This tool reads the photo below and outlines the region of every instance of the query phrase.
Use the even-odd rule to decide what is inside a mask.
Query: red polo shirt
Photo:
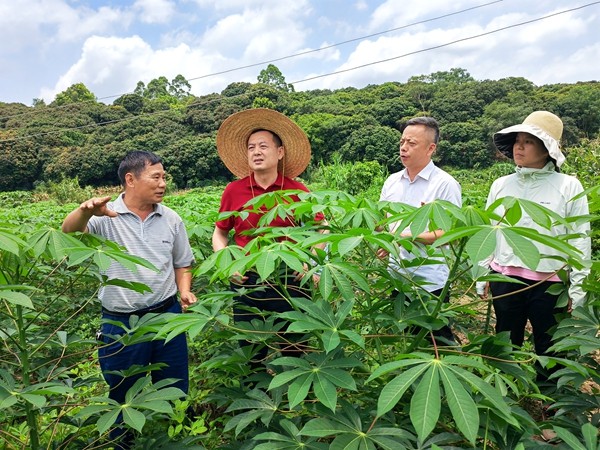
[[[307,192],[309,191],[305,185],[299,182],[279,174],[275,182],[265,189],[258,185],[252,175],[232,182],[227,185],[222,195],[219,212],[242,211],[245,204],[253,198],[268,192],[273,192],[281,190],[301,190]],[[216,222],[216,226],[221,229],[227,231],[234,230],[234,239],[236,244],[243,247],[254,238],[252,235],[243,233],[244,231],[256,229],[260,218],[262,214],[256,213],[251,213],[245,218],[238,216],[232,216],[226,219]],[[283,219],[278,217],[268,225],[272,227],[286,227],[295,225],[291,217]],[[247,207],[246,210],[252,209]]]

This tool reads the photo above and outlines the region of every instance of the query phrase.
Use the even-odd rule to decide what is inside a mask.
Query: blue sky
[[[220,72],[305,52],[309,53],[275,62],[289,82],[294,83],[296,90],[323,88],[359,87],[391,81],[406,82],[410,77],[460,67],[479,80],[513,76],[524,77],[537,84],[600,80],[600,3],[589,0],[455,0],[177,0],[0,0],[0,101],[30,104],[35,97],[49,101],[72,84],[82,82],[103,102],[110,103],[119,95],[133,91],[138,81],[146,82],[163,75],[172,80],[179,73],[191,81],[192,93],[199,95],[222,91],[230,82],[243,81],[253,82],[266,64],[216,75]],[[309,52],[350,40],[347,44]],[[542,20],[536,20],[555,13],[562,13]]]

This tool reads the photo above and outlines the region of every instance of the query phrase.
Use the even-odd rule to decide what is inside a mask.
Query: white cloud
[[[210,55],[199,49],[194,49],[184,44],[172,47],[156,50],[138,36],[123,38],[93,36],[86,40],[79,60],[62,76],[52,88],[43,88],[40,96],[48,102],[53,100],[57,93],[61,92],[73,84],[81,82],[106,103],[112,102],[116,96],[132,91],[139,80],[145,83],[162,75],[172,80],[179,73],[188,78],[195,76],[200,77],[218,70],[214,68],[223,64],[223,59],[217,55]],[[212,80],[208,78],[202,82],[192,83],[194,93],[210,93],[211,86],[220,85],[222,79]]]
[[[222,90],[228,84],[235,81],[255,82],[262,65],[253,64],[284,58],[274,62],[291,83],[318,75],[401,56],[393,60],[298,84],[297,89],[356,87],[388,81],[404,81],[413,76],[461,66],[478,79],[522,76],[538,84],[596,79],[598,52],[598,7],[591,7],[446,46],[442,44],[533,19],[573,7],[567,0],[552,2],[498,2],[469,11],[360,40],[361,35],[375,34],[422,20],[434,18],[475,6],[474,0],[430,0],[426,2],[414,0],[339,0],[327,2],[320,0],[123,0],[110,3],[100,0],[0,0],[0,65],[5,83],[0,92],[0,101],[21,101],[38,95],[43,85],[42,96],[51,101],[55,94],[78,82],[83,82],[99,97],[127,93],[140,79],[145,82],[162,75],[170,79],[180,73],[191,81],[193,93],[198,95]],[[346,44],[292,58],[284,57],[352,39]],[[409,57],[401,55],[425,49]],[[248,69],[230,70],[249,65]]]
[[[439,22],[437,28],[413,27],[360,42],[341,64],[330,71],[342,73],[307,82],[303,89],[322,87],[335,88],[350,86],[362,87],[368,84],[390,81],[405,81],[411,76],[446,70],[457,67],[466,69],[477,79],[523,76],[537,84],[549,83],[558,76],[577,80],[585,73],[586,79],[597,78],[589,64],[583,64],[584,55],[597,55],[599,44],[591,45],[579,50],[582,44],[579,39],[593,32],[588,28],[597,18],[578,14],[564,14],[490,34],[485,34],[504,27],[529,21],[553,13],[547,12],[536,14],[514,13],[491,17],[488,22],[480,20],[478,24],[470,20],[461,26],[442,28]],[[580,64],[570,64],[562,58],[553,58],[558,48],[570,45],[578,50],[567,61],[577,60]],[[391,13],[391,9],[399,7],[398,1],[389,0],[373,13],[374,20]],[[366,65],[366,67],[348,70]]]
[[[369,9],[369,7],[368,3],[364,0],[357,0],[354,6],[356,10],[361,11],[365,11]]]
[[[134,10],[140,13],[140,19],[142,22],[151,24],[158,23],[168,23],[175,14],[176,12],[176,6],[172,0],[136,0],[133,6]]]
[[[301,18],[311,13],[307,1],[297,1],[290,5],[283,2],[273,2],[273,6],[268,8],[262,5],[255,8],[248,6],[240,13],[232,14],[218,20],[214,26],[206,30],[203,36],[202,45],[206,48],[210,48],[230,57],[242,57],[240,63],[247,62],[256,62],[262,59],[272,59],[288,55],[303,47],[307,36],[307,31],[304,27]],[[224,3],[235,4],[236,0],[230,0]]]

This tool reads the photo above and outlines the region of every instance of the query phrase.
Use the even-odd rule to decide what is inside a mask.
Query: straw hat
[[[274,132],[281,138],[285,150],[283,159],[280,163],[279,171],[289,178],[295,178],[303,172],[310,162],[311,150],[309,141],[305,133],[299,126],[286,116],[274,110],[263,108],[256,108],[242,111],[231,115],[221,125],[217,134],[217,148],[219,156],[228,169],[239,178],[243,178],[251,174],[248,164],[247,147],[248,139],[253,132],[262,129]]]
[[[525,132],[537,137],[542,141],[550,156],[558,169],[564,163],[565,157],[561,151],[559,145],[563,130],[563,124],[560,118],[553,114],[547,111],[535,111],[526,118],[523,123],[506,128],[494,134],[493,139],[495,145],[499,151],[509,158],[513,159],[513,146],[518,132]]]

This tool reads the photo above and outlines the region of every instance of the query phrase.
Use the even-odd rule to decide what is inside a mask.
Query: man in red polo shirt
[[[219,155],[226,166],[238,179],[228,184],[223,193],[219,212],[232,212],[251,211],[254,206],[245,206],[248,201],[264,193],[286,190],[300,190],[308,192],[307,186],[293,179],[304,171],[310,160],[311,151],[308,139],[300,127],[284,115],[273,110],[260,108],[242,111],[227,118],[220,127],[217,136],[217,147]],[[259,278],[258,274],[252,272],[232,277],[231,290],[245,289],[244,294],[235,297],[234,322],[249,322],[255,319],[265,320],[264,316],[249,309],[253,308],[271,313],[279,313],[293,310],[289,301],[278,287],[277,283],[285,283],[286,291],[292,296],[311,298],[309,290],[299,284],[302,274],[294,273],[290,270],[274,283]],[[252,232],[256,228],[263,213],[251,212],[242,215],[235,214],[216,222],[212,240],[214,251],[218,251],[228,246],[230,230],[234,232],[234,242],[243,248],[255,237]],[[299,356],[302,352],[301,335],[286,332],[282,339],[285,343],[281,349],[282,354],[288,356]],[[287,227],[296,225],[292,217],[277,217],[268,225],[272,227]],[[267,357],[267,348],[263,346],[255,351],[251,366],[256,367]],[[250,345],[245,340],[240,345]],[[286,323],[280,330],[285,331]]]

